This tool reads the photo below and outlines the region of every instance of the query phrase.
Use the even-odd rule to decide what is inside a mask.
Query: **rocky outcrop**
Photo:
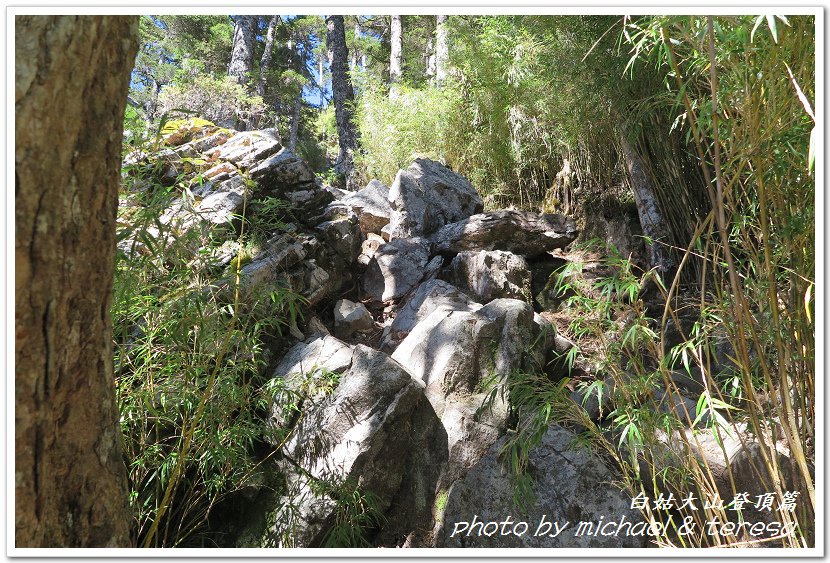
[[[424,239],[412,238],[410,239],[396,239],[379,247],[370,260],[363,278],[362,284],[365,295],[370,299],[380,302],[400,299],[416,286],[422,280],[429,258],[429,247]]]
[[[361,232],[365,235],[371,233],[380,234],[381,230],[389,223],[392,210],[389,200],[390,188],[374,178],[366,187],[356,192],[343,197],[340,202],[354,210],[359,218]]]
[[[437,162],[418,158],[407,169],[399,171],[388,195],[392,210],[389,232],[390,239],[428,236],[447,224],[457,222],[483,210],[483,203],[479,195],[469,181]]]
[[[372,315],[362,303],[355,303],[346,299],[341,299],[335,304],[334,313],[334,321],[335,333],[342,338],[347,338],[357,331],[371,330],[374,326],[374,321]]]
[[[456,255],[444,272],[443,277],[452,284],[470,293],[473,298],[484,303],[503,297],[518,299],[531,303],[531,275],[528,264],[524,257],[509,252],[481,250],[477,252],[473,251],[464,251]]]
[[[398,309],[395,317],[384,333],[381,345],[381,349],[390,353],[405,339],[418,323],[425,319],[428,315],[439,308],[454,311],[466,311],[471,312],[481,308],[481,304],[473,302],[471,298],[454,286],[444,281],[435,279],[427,281],[421,284]]]
[[[442,429],[424,396],[422,384],[412,378],[407,371],[383,353],[361,345],[350,347],[332,337],[324,337],[305,344],[290,352],[280,371],[300,368],[300,375],[289,373],[282,377],[294,377],[294,381],[340,373],[339,384],[306,408],[292,429],[283,451],[286,462],[281,466],[287,477],[287,492],[266,521],[275,524],[265,529],[257,544],[266,547],[314,547],[325,545],[328,536],[338,524],[338,512],[350,498],[337,498],[349,491],[371,495],[371,511],[378,524],[393,504],[430,494],[436,483],[429,483],[429,475],[437,476],[435,471],[424,467],[412,445],[416,444],[424,448],[433,443],[434,461],[440,463],[441,444],[446,442]],[[427,516],[414,505],[428,506],[428,499],[422,498],[419,503],[412,502],[404,519],[394,525],[408,527],[417,525],[417,519]],[[280,508],[287,505],[293,507],[291,513],[293,528],[290,538],[284,537],[279,523],[288,515]],[[272,420],[285,421],[284,413],[280,409],[272,415]]]
[[[429,237],[435,252],[443,254],[453,254],[466,251],[495,250],[505,250],[528,258],[532,258],[556,249],[563,248],[575,240],[578,232],[573,221],[559,214],[541,214],[516,210],[500,210],[471,216],[458,222],[447,224]]]
[[[258,310],[258,314],[278,315],[287,328],[274,350],[276,366],[264,388],[270,392],[262,473],[241,492],[247,515],[232,529],[238,547],[319,547],[343,535],[377,546],[538,545],[531,542],[471,543],[448,537],[447,523],[472,515],[511,514],[511,479],[498,470],[495,456],[516,416],[507,382],[517,373],[544,373],[550,350],[567,350],[553,326],[533,311],[534,265],[544,262],[548,251],[567,245],[577,234],[572,222],[561,216],[506,210],[483,213],[482,199],[467,180],[437,162],[421,158],[399,173],[390,189],[375,180],[356,193],[323,187],[303,160],[280,146],[278,138],[267,130],[238,133],[212,128],[188,135],[186,141],[166,153],[168,180],[189,182],[189,192],[171,203],[162,223],[173,229],[198,228],[202,236],[220,232],[226,239],[210,250],[215,277],[208,290],[229,297],[239,268],[241,309],[271,301],[267,296],[288,290],[301,296],[289,310]],[[538,500],[527,515],[577,513],[587,519],[619,509],[610,471],[587,453],[568,453],[561,429],[552,428],[532,459],[537,472]],[[274,233],[242,248],[237,236],[243,207],[254,221],[268,209],[286,210],[271,222]],[[180,178],[183,156],[208,163]],[[576,540],[560,544],[540,538],[539,545],[583,545]],[[609,540],[601,545],[630,545]]]
[[[644,532],[640,535],[594,533],[598,525],[609,521],[638,523],[643,519],[638,511],[630,508],[631,499],[608,483],[615,478],[611,470],[588,450],[575,450],[572,444],[575,437],[570,431],[554,425],[549,428],[538,447],[530,453],[529,465],[532,469],[534,501],[522,510],[515,506],[512,481],[504,471],[498,455],[506,439],[493,445],[482,459],[460,480],[454,484],[450,490],[436,529],[436,544],[441,547],[568,547],[572,548],[645,547],[649,538]],[[490,534],[492,525],[483,534],[484,526],[475,527],[475,523],[504,522],[508,517],[512,520],[505,533]],[[583,523],[590,523],[590,533]],[[526,529],[517,523],[526,523]]]

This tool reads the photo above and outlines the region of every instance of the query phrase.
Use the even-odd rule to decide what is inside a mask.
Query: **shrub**
[[[266,106],[261,97],[249,95],[243,86],[239,84],[231,77],[214,78],[201,72],[192,72],[184,71],[173,84],[165,86],[159,95],[160,113],[164,113],[173,109],[180,108],[195,111],[200,116],[221,126],[235,128],[238,122],[254,123],[263,118],[266,112]]]

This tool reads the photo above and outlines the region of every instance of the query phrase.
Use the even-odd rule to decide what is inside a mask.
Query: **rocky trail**
[[[206,126],[181,133],[158,157],[168,180],[201,176],[190,197],[175,200],[159,221],[169,227],[211,230],[237,221],[247,203],[274,197],[289,203],[293,220],[280,226],[241,268],[242,296],[285,287],[307,299],[307,312],[295,319],[267,377],[281,380],[283,391],[296,398],[297,410],[288,410],[275,403],[264,424],[293,429],[240,495],[214,517],[231,547],[319,547],[340,518],[335,487],[326,489],[320,483],[351,484],[372,496],[371,545],[391,547],[645,547],[648,536],[576,535],[572,530],[579,522],[613,518],[643,519],[627,495],[612,484],[618,478],[608,461],[587,449],[572,448],[577,428],[551,423],[528,459],[534,500],[520,509],[514,503],[514,480],[499,454],[520,420],[504,384],[514,373],[538,373],[556,382],[566,375],[560,359],[574,344],[556,330],[568,313],[547,289],[550,275],[572,258],[567,249],[579,234],[574,222],[566,216],[508,209],[489,211],[470,182],[439,163],[419,158],[399,173],[390,187],[376,180],[354,193],[321,185],[304,161],[284,148],[269,130],[236,132]],[[700,456],[719,472],[726,493],[730,479],[749,475],[741,466],[753,460],[751,435],[728,437],[722,450],[710,434],[699,434]],[[474,518],[484,522],[511,520],[530,522],[530,533],[482,535],[457,533],[459,524]],[[676,374],[687,395],[664,391],[666,404],[684,405],[693,415],[698,394],[693,379]],[[241,249],[232,235],[209,249],[220,273]],[[572,528],[557,535],[532,533],[544,518],[570,522]],[[594,420],[606,416],[594,396],[584,406]],[[127,239],[119,244],[124,252],[142,252],[142,241]],[[289,543],[282,531],[289,506],[294,526]],[[214,287],[230,287],[232,279],[218,275]],[[585,364],[583,378],[602,377]],[[188,168],[193,159],[205,163],[200,170]],[[720,361],[726,366],[729,350],[723,350]],[[758,489],[749,478],[742,488]]]

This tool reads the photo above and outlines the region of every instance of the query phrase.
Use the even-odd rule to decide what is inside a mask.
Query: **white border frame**
[[[172,6],[157,0],[134,6],[115,6],[93,1],[79,7],[57,2],[51,6],[6,6],[6,114],[6,238],[6,367],[6,496],[5,527],[7,557],[134,558],[224,558],[277,557],[293,559],[322,558],[499,558],[629,558],[721,558],[725,557],[780,558],[823,557],[825,548],[825,399],[824,370],[825,314],[824,207],[825,168],[824,151],[825,20],[823,7],[804,5],[787,7],[736,2],[728,6],[710,1],[690,6],[669,6],[646,2],[633,6],[617,2],[586,6],[561,6],[526,0],[510,6],[494,4],[490,1],[454,0],[447,4],[438,2],[404,3],[391,7],[388,2],[365,0],[361,3],[344,5],[338,2],[316,2],[266,3],[261,0],[246,2],[246,6],[231,6],[216,0]],[[656,14],[725,15],[767,13],[816,16],[816,70],[815,111],[818,128],[815,171],[816,185],[816,286],[815,290],[817,431],[815,488],[817,493],[816,547],[804,549],[752,548],[670,549],[642,548],[618,549],[578,548],[423,548],[391,550],[377,549],[238,549],[216,548],[192,549],[39,549],[14,547],[13,474],[14,446],[14,377],[14,360],[12,340],[14,333],[14,287],[13,278],[14,204],[12,187],[14,183],[14,16],[29,14],[109,15],[122,14],[209,14],[328,13],[346,14],[364,13],[383,14],[476,14],[489,15],[518,14],[570,15],[579,14]]]

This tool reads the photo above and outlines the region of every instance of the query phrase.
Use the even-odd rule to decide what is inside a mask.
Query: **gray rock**
[[[420,282],[424,274],[424,269],[428,261],[428,246],[423,239],[415,238],[411,239],[397,239],[380,246],[368,264],[363,280],[363,289],[368,298],[377,301],[397,300],[404,296]]]
[[[302,241],[291,235],[286,234],[270,240],[262,252],[249,263],[244,265],[241,269],[240,287],[249,292],[254,292],[261,288],[273,286],[280,280],[284,278],[284,274],[305,259],[307,255],[307,251]]]
[[[305,162],[293,153],[283,148],[276,154],[260,162],[250,170],[251,177],[257,184],[262,192],[281,195],[290,191],[296,191],[299,187],[304,186],[308,189],[316,187],[314,174]],[[325,191],[317,188],[321,192]]]
[[[442,473],[439,485],[444,490],[474,465],[504,431],[508,410],[505,394],[498,392],[497,387],[509,372],[528,363],[536,354],[526,351],[535,341],[529,336],[540,329],[533,319],[533,311],[526,303],[516,300],[502,299],[473,311],[453,310],[451,300],[445,305],[439,305],[417,324],[397,348],[392,357],[404,365],[411,374],[425,383],[427,396],[446,431],[449,456],[447,467]],[[425,303],[430,292],[423,290],[424,298]],[[471,307],[462,301],[461,307]],[[440,281],[428,282],[437,286]]]
[[[351,267],[360,255],[362,242],[362,234],[359,228],[357,216],[353,213],[319,224],[314,228],[321,240],[327,246],[330,262],[334,271],[343,271]]]
[[[399,171],[388,195],[392,210],[390,225],[390,239],[405,238],[415,236],[428,236],[446,224],[457,222],[483,210],[483,203],[480,197],[469,181],[437,162],[427,159],[416,159],[407,169]]]
[[[356,331],[368,330],[374,328],[374,320],[371,314],[365,306],[361,303],[355,303],[346,299],[341,299],[335,304],[334,311],[334,317],[335,331],[341,338],[347,338]]]
[[[275,153],[281,149],[279,138],[267,129],[259,131],[249,131],[238,133],[225,142],[219,150],[217,157],[222,160],[228,161],[244,168],[249,168],[269,156]]]
[[[415,327],[392,354],[392,358],[402,363],[416,379],[423,381],[427,388],[427,395],[433,397],[443,397],[455,391],[473,393],[495,368],[494,344],[498,342],[502,327],[490,318],[477,312],[454,311],[446,307],[438,307]]]
[[[197,211],[202,219],[214,224],[224,224],[233,220],[241,208],[244,201],[244,195],[242,191],[228,191],[216,192],[205,197],[199,205]]]
[[[494,299],[505,297],[531,301],[531,276],[527,262],[523,257],[504,251],[483,251],[467,251],[457,254],[445,271],[443,277],[452,284],[468,292],[478,301],[486,303]]]
[[[365,235],[369,233],[380,233],[381,229],[389,223],[392,210],[389,201],[389,187],[374,178],[366,187],[343,198],[342,202],[352,208],[358,214],[361,232]]]
[[[632,523],[643,520],[638,510],[630,510],[630,499],[611,484],[615,476],[603,462],[588,451],[569,449],[574,437],[571,431],[551,425],[539,446],[530,453],[530,464],[534,485],[535,501],[523,511],[515,507],[512,480],[501,467],[497,457],[505,439],[498,441],[481,460],[466,475],[450,489],[445,508],[436,527],[436,547],[569,547],[574,548],[597,547],[645,547],[648,536],[600,535],[576,534],[582,521],[596,525],[600,520],[620,522],[621,517]],[[462,530],[463,522],[471,523],[475,516],[477,522],[501,522],[510,517],[514,523],[506,529],[520,531],[523,527],[513,528],[517,522],[527,522],[527,532],[521,535],[496,533],[489,536],[475,533],[481,526],[468,535]],[[546,522],[554,521],[567,526],[557,537],[550,537],[556,530],[542,524],[544,516]]]
[[[436,279],[421,283],[418,287],[398,310],[396,316],[391,324],[388,332],[384,336],[381,347],[385,351],[392,352],[403,339],[411,332],[414,327],[433,311],[440,307],[444,307],[450,310],[466,311],[471,312],[481,308],[480,304],[474,302],[464,293],[454,286],[445,281]]]
[[[226,162],[222,162],[217,164],[202,174],[203,178],[213,183],[218,183],[228,179],[232,174],[236,174],[239,170],[232,163]],[[193,193],[197,193],[195,189]]]
[[[714,483],[722,499],[728,502],[734,495],[732,487],[733,480],[737,492],[748,492],[753,500],[758,495],[769,492],[767,488],[769,479],[764,469],[765,463],[760,448],[765,447],[769,455],[769,444],[774,444],[778,457],[779,464],[784,468],[790,464],[790,455],[779,430],[777,443],[772,437],[768,428],[764,431],[766,446],[762,446],[757,436],[749,431],[746,423],[738,422],[712,428],[699,423],[695,429],[688,428],[675,431],[670,435],[661,432],[658,437],[665,447],[664,452],[655,452],[658,469],[667,466],[679,466],[688,457],[685,448],[686,442],[696,457],[708,467],[714,479]],[[763,472],[764,478],[759,475],[758,469]]]
[[[501,334],[494,349],[494,364],[495,372],[502,378],[515,369],[522,369],[528,372],[542,372],[545,362],[545,351],[549,345],[543,337],[541,328],[534,320],[535,314],[532,308],[528,303],[516,299],[502,298],[492,301],[477,311],[501,326]]]
[[[598,421],[603,417],[607,416],[613,409],[612,404],[612,394],[615,388],[615,382],[611,376],[607,376],[601,383],[589,388],[589,386],[578,386],[571,394],[571,399],[577,404],[582,407],[592,421]]]
[[[416,453],[410,449],[414,441],[423,445],[427,439],[441,445],[440,428],[424,397],[423,387],[398,364],[386,355],[359,344],[354,349],[349,370],[345,372],[333,393],[316,402],[300,420],[284,449],[285,454],[302,467],[302,471],[292,471],[288,465],[288,492],[283,499],[284,504],[293,506],[293,526],[290,545],[275,527],[267,530],[260,545],[274,547],[316,547],[323,544],[327,534],[336,523],[336,503],[331,497],[333,491],[349,482],[363,493],[371,492],[376,500],[375,507],[379,514],[384,514],[396,500],[420,496],[419,505],[428,506],[435,483],[424,482],[412,474],[412,469],[419,466]],[[440,435],[416,436],[414,421],[419,421]],[[278,507],[269,521],[280,523],[288,515]],[[419,513],[421,519],[429,516]]]
[[[682,394],[675,391],[670,392],[661,388],[656,393],[658,408],[661,412],[670,413],[678,417],[681,422],[686,425],[691,426],[696,418],[696,413],[697,401]],[[711,417],[707,412],[701,418],[697,425],[698,427],[710,425]]]
[[[444,263],[443,257],[439,256],[433,256],[424,268],[424,272],[421,281],[426,281],[437,278],[440,273]]]
[[[531,258],[555,249],[562,248],[574,241],[578,233],[574,221],[558,214],[544,214],[515,210],[501,210],[475,215],[461,221],[445,225],[429,237],[436,253],[451,254],[466,251],[493,250],[505,250]]]
[[[307,298],[309,306],[314,306],[318,304],[325,298],[335,293],[341,286],[343,279],[342,275],[337,275],[333,272],[323,268],[314,260],[307,260],[303,262],[304,269],[302,273],[304,274],[302,285],[296,290]]]
[[[272,379],[280,380],[280,391],[271,408],[271,414],[268,424],[271,429],[276,431],[290,423],[290,418],[297,413],[308,398],[318,400],[324,395],[331,383],[331,375],[339,375],[348,370],[352,363],[353,347],[330,335],[323,335],[314,337],[294,345],[281,360],[272,374]],[[285,404],[296,404],[297,409],[286,409]]]
[[[326,206],[331,202],[332,195],[323,189],[319,189],[316,185],[312,185],[306,189],[302,189],[294,191],[289,191],[282,195],[291,205],[292,209],[304,224],[311,226],[315,225],[322,219],[321,214]]]
[[[226,131],[219,131],[211,135],[188,143],[196,153],[204,153],[214,148],[227,142],[233,133]]]
[[[366,237],[361,246],[361,252],[357,261],[362,265],[367,266],[381,245],[385,244],[384,239],[380,236],[370,232]]]

